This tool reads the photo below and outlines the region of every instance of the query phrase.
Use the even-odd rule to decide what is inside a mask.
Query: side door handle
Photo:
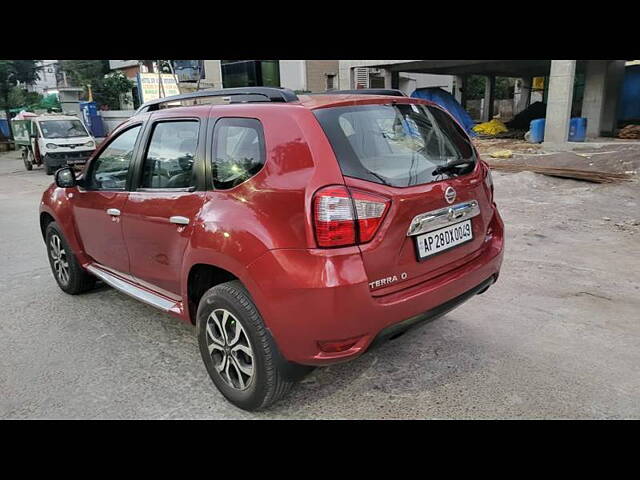
[[[173,216],[169,218],[170,223],[181,225],[187,225],[189,224],[189,220],[187,217],[179,216]]]
[[[110,208],[106,210],[106,212],[107,214],[113,216],[120,216],[121,213],[119,209],[111,208]]]

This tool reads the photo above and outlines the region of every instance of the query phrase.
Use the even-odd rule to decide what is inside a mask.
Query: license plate
[[[417,236],[416,239],[418,258],[421,260],[432,255],[436,254],[457,246],[473,239],[471,220],[468,220]]]

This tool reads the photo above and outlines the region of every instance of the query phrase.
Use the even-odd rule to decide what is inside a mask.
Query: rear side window
[[[474,150],[467,136],[449,115],[437,108],[415,104],[393,104],[389,105],[365,105],[319,109],[314,112],[332,146],[344,175],[397,187],[404,187],[423,184],[470,172],[475,164]],[[445,172],[437,167],[460,163],[459,167]]]
[[[214,188],[219,189],[229,189],[247,180],[259,172],[265,162],[265,146],[262,125],[258,120],[245,118],[222,118],[216,124],[214,134],[214,153],[212,169]]]
[[[144,159],[141,188],[187,188],[193,185],[193,168],[198,140],[199,123],[195,121],[170,121],[156,123],[153,130],[147,153]]]

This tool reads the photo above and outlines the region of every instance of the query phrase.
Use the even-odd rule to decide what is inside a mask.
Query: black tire
[[[213,382],[226,399],[241,409],[252,411],[263,409],[271,405],[286,395],[294,382],[313,368],[291,363],[283,358],[274,342],[249,294],[239,281],[232,281],[215,286],[208,290],[201,299],[197,311],[196,329],[200,351],[207,370]],[[243,362],[245,368],[250,365],[252,369],[251,377],[246,379],[237,367],[229,368],[229,366],[240,365],[241,361],[236,354],[234,361],[224,359],[225,355],[214,350],[210,353],[209,346],[213,344],[212,338],[207,331],[207,322],[212,329],[216,328],[210,320],[212,314],[224,315],[224,311],[229,312],[228,320],[233,327],[233,333],[228,330],[224,335],[217,330],[226,347],[228,334],[237,334],[235,319],[240,324],[252,351],[252,362]],[[244,389],[234,384],[233,378],[242,377],[247,384]],[[227,364],[227,372],[235,372],[235,376],[225,372],[219,373],[218,367]],[[228,349],[226,359],[232,356]],[[245,340],[239,340],[237,346]]]
[[[56,167],[52,167],[50,166],[45,164],[45,168],[47,176],[48,175],[52,175],[56,172],[57,168]]]
[[[33,169],[33,165],[31,161],[31,157],[26,149],[22,149],[22,157],[26,170],[30,171]]]
[[[52,222],[47,225],[45,236],[48,256],[53,275],[60,288],[64,291],[69,294],[75,295],[89,290],[95,286],[96,279],[90,274],[82,268],[74,255],[56,222]],[[61,275],[56,264],[56,257],[54,245],[59,241],[61,255],[57,255],[67,262],[66,275]]]

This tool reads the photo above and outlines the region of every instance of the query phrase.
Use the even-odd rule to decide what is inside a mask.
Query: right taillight
[[[494,192],[494,188],[492,176],[490,168],[488,165],[485,165],[486,172],[484,181],[490,193],[490,199],[489,197],[490,202],[493,202]]]
[[[355,189],[348,189],[344,186],[331,186],[320,189],[315,193],[313,204],[315,234],[319,247],[334,247],[345,246],[368,242],[373,238],[381,223],[390,204],[390,199],[374,194]]]

